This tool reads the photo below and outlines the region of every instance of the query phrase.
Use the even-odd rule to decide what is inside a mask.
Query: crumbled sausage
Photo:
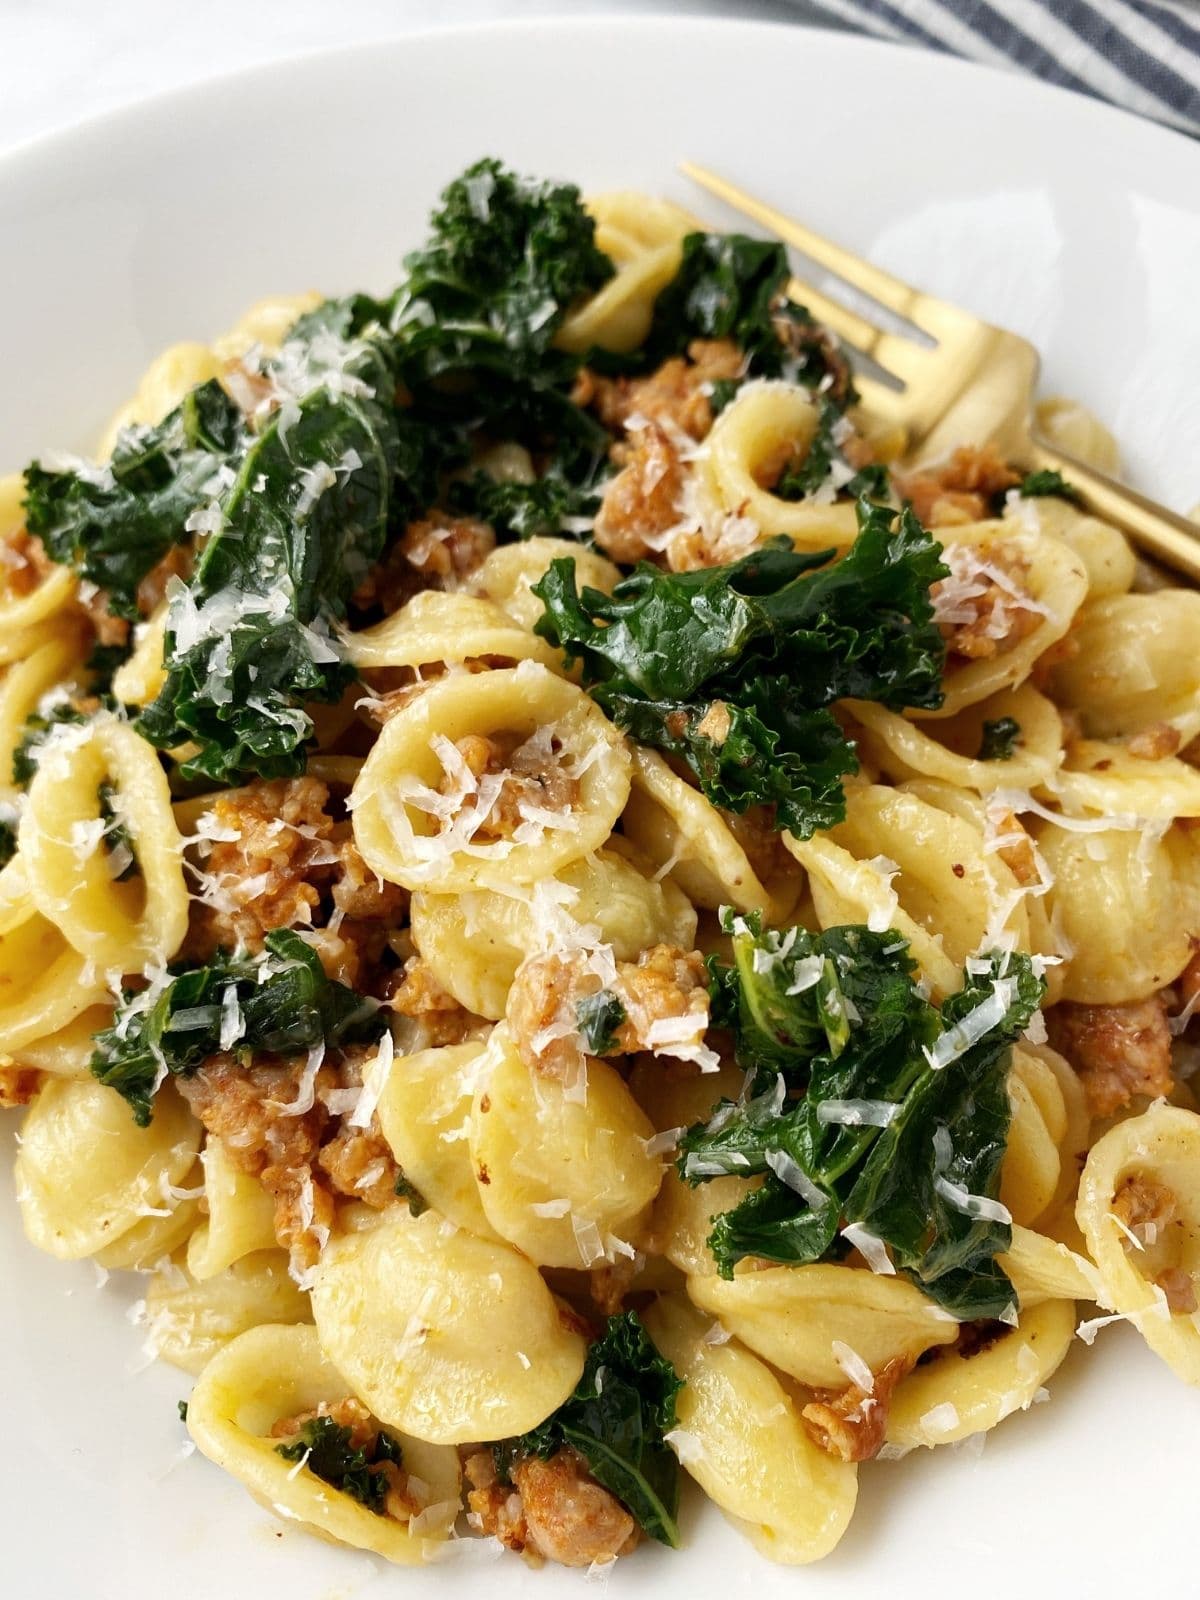
[[[37,1070],[10,1064],[0,1066],[0,1109],[14,1108],[29,1104],[35,1096],[41,1084],[42,1074]]]
[[[337,1132],[319,1151],[317,1163],[336,1193],[359,1199],[376,1210],[386,1210],[396,1199],[396,1182],[399,1170],[389,1146],[376,1125],[360,1128],[343,1121]]]
[[[560,758],[561,745],[547,729],[529,739],[504,734],[468,735],[454,745],[476,785],[475,795],[483,793],[479,780],[489,776],[503,776],[487,810],[473,828],[472,838],[479,842],[510,838],[522,824],[537,820],[536,812],[568,813],[578,803],[581,792],[579,781],[568,773]],[[460,777],[447,772],[441,784],[442,793],[456,792]]]
[[[843,1392],[815,1391],[813,1401],[804,1407],[801,1414],[806,1431],[816,1444],[827,1453],[847,1463],[874,1459],[885,1440],[890,1403],[896,1386],[913,1365],[908,1357],[898,1357],[887,1363],[875,1376],[871,1390],[852,1382]]]
[[[1114,1196],[1111,1211],[1143,1245],[1156,1243],[1159,1231],[1175,1219],[1178,1207],[1177,1198],[1172,1190],[1153,1180],[1140,1175],[1133,1175],[1123,1181]]]
[[[1030,563],[1016,551],[995,544],[987,545],[951,545],[943,557],[951,568],[951,576],[937,581],[929,591],[935,607],[935,617],[950,654],[970,660],[989,659],[1023,639],[1039,625],[1043,613],[1025,585]]]
[[[606,485],[592,531],[597,545],[618,563],[633,564],[652,555],[662,545],[664,536],[679,522],[681,497],[685,481],[684,465],[678,447],[660,424],[649,420],[630,434],[629,440],[612,452],[622,468]]]
[[[696,441],[703,440],[714,422],[709,396],[713,382],[740,378],[746,362],[738,346],[728,339],[709,340],[697,339],[688,346],[686,362],[682,357],[670,358],[646,377],[609,379],[585,369],[579,374],[572,397],[576,404],[591,407],[609,431],[615,433],[624,429],[631,418],[640,417],[686,434]]]
[[[6,534],[0,541],[0,568],[4,573],[3,587],[11,597],[18,598],[23,597],[34,591],[55,568],[55,564],[49,557],[40,538],[31,534],[23,526]]]
[[[769,885],[781,877],[795,874],[796,864],[783,842],[783,832],[778,823],[774,805],[755,805],[740,813],[721,811],[722,818],[744,852],[760,882]]]
[[[355,592],[351,603],[360,611],[377,608],[390,615],[420,591],[428,589],[453,590],[460,588],[496,545],[494,531],[488,523],[435,510],[422,519],[410,523],[403,534],[371,570]]]
[[[1162,1290],[1169,1309],[1174,1314],[1192,1314],[1198,1310],[1195,1277],[1180,1265],[1162,1270],[1154,1280],[1157,1287]]]
[[[955,450],[949,460],[941,466],[896,477],[896,490],[901,499],[910,501],[917,519],[928,528],[980,521],[987,516],[995,497],[1018,483],[1019,475],[1003,458],[992,443],[981,447],[965,446]]]
[[[627,1018],[617,1031],[617,1051],[628,1053],[647,1048],[651,1031],[657,1022],[688,1016],[695,1018],[699,1035],[707,1024],[709,998],[703,958],[698,951],[684,951],[674,946],[659,944],[641,952],[636,963],[618,962],[615,991],[626,1008]]]
[[[566,954],[549,953],[524,962],[509,991],[506,1016],[515,1045],[530,1069],[545,1076],[571,1082],[584,1069],[584,1044],[578,1030],[577,1005],[603,987],[602,980],[590,966],[584,951]],[[642,952],[636,962],[616,962],[612,989],[627,1013],[607,1054],[624,1054],[650,1048],[649,1037],[656,1023],[675,1018],[693,1018],[696,1040],[702,1037],[708,1022],[708,993],[702,956],[660,943]]]
[[[580,1455],[566,1447],[547,1460],[531,1454],[512,1468],[512,1479],[522,1503],[528,1545],[539,1555],[568,1567],[589,1567],[594,1563],[606,1563],[633,1550],[639,1541],[639,1530],[633,1518],[610,1492],[591,1478]]]
[[[136,602],[139,613],[143,618],[151,616],[165,598],[167,586],[172,577],[179,577],[186,580],[190,576],[194,560],[194,552],[190,545],[178,544],[172,546],[141,580],[136,591]]]
[[[499,1481],[491,1449],[472,1451],[463,1462],[463,1471],[469,1487],[466,1499],[468,1523],[481,1534],[497,1538],[506,1548],[519,1553],[525,1551],[529,1537],[520,1493],[512,1486]]]
[[[364,1062],[374,1054],[372,1047],[345,1048],[337,1063],[324,1062],[313,1080],[310,1100],[304,1081],[305,1060],[261,1058],[245,1068],[229,1054],[213,1055],[195,1074],[179,1079],[180,1091],[206,1129],[221,1140],[234,1164],[259,1180],[275,1200],[275,1231],[280,1243],[291,1250],[294,1266],[302,1270],[312,1266],[327,1240],[334,1216],[334,1195],[341,1194],[381,1209],[394,1202],[397,1169],[374,1118],[366,1129],[353,1128],[328,1110],[332,1095],[361,1086]]]
[[[413,955],[406,961],[390,998],[391,1009],[400,1016],[410,1019],[416,1026],[404,1043],[409,1050],[461,1043],[480,1028],[480,1019],[468,1011],[443,988],[427,961],[419,955]]]
[[[1083,1084],[1091,1113],[1096,1117],[1107,1117],[1127,1107],[1135,1097],[1166,1095],[1172,1088],[1170,1034],[1162,995],[1155,995],[1143,1000],[1120,1006],[1092,1006],[1066,1002],[1052,1007],[1046,1014],[1050,1043],[1071,1062]]]
[[[1175,754],[1181,746],[1181,736],[1177,728],[1166,722],[1157,722],[1139,731],[1127,741],[1127,748],[1130,754],[1138,758],[1148,760],[1159,760]]]
[[[243,1068],[231,1055],[219,1054],[209,1059],[193,1076],[179,1078],[180,1092],[208,1131],[220,1138],[232,1160],[243,1170],[259,1178],[275,1202],[275,1236],[292,1252],[293,1264],[303,1270],[314,1263],[329,1234],[333,1218],[333,1195],[312,1177],[312,1169],[329,1116],[319,1097],[304,1111],[288,1109],[302,1100],[303,1061],[281,1062],[262,1061]],[[331,1087],[335,1081],[331,1068],[322,1068]]]
[[[199,878],[203,899],[195,904],[185,953],[193,959],[206,959],[215,949],[243,947],[255,954],[262,949],[266,934],[281,927],[310,927],[326,890],[337,910],[354,919],[395,922],[408,904],[406,892],[398,886],[380,882],[366,869],[347,824],[335,822],[328,812],[329,786],[309,776],[292,779],[262,780],[216,795],[212,808],[217,833],[236,835],[210,842]]]

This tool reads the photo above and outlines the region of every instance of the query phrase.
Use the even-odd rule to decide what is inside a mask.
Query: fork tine
[[[871,355],[883,331],[856,313],[799,278],[792,278],[788,283],[787,292],[789,299],[802,304],[817,321],[832,330],[843,342],[864,355]]]
[[[681,172],[704,189],[783,239],[853,287],[900,316],[913,320],[913,303],[925,298],[919,291],[789,217],[703,167],[686,161],[680,163]]]

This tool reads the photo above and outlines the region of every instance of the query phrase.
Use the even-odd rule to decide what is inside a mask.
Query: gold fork
[[[1032,424],[1034,390],[1040,365],[1038,353],[1028,341],[907,284],[702,167],[684,161],[681,171],[709,192],[794,247],[843,282],[923,332],[932,344],[880,327],[855,310],[793,278],[788,291],[855,352],[871,360],[899,386],[856,375],[855,383],[869,412],[883,421],[904,428],[914,457],[932,462],[957,444],[994,441],[1009,458],[1027,470],[1057,469],[1078,489],[1087,509],[1121,529],[1142,553],[1200,584],[1200,528],[1035,435]]]

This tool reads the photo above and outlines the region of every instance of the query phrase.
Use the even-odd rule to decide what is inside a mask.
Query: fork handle
[[[1058,469],[1079,490],[1087,509],[1124,532],[1141,552],[1200,585],[1200,525],[1165,508],[1065,452],[1032,435],[1029,457],[1032,469]]]

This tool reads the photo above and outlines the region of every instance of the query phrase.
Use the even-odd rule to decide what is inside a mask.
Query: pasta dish
[[[14,1178],[27,1238],[56,1257],[143,1276],[136,1312],[148,1349],[194,1379],[180,1416],[195,1446],[279,1515],[335,1541],[413,1565],[487,1539],[536,1562],[601,1569],[645,1540],[681,1544],[680,1467],[768,1559],[803,1564],[831,1552],[852,1517],[860,1463],[976,1438],[1041,1400],[1072,1347],[1122,1319],[1187,1383],[1200,1383],[1200,1117],[1188,1079],[1200,1056],[1200,657],[1200,594],[1147,584],[1123,535],[1089,514],[1070,482],[971,442],[931,464],[861,405],[838,342],[790,298],[783,246],[706,228],[674,205],[627,192],[591,199],[481,160],[448,187],[393,293],[264,300],[224,337],[162,354],[89,458],[49,453],[0,484],[0,1105],[24,1108]],[[1081,406],[1052,399],[1039,421],[1070,452],[1115,471],[1114,440]]]

